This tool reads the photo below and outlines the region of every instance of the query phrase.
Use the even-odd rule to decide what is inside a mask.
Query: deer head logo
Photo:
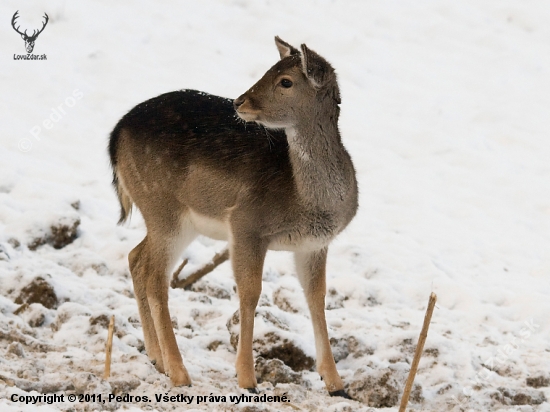
[[[25,47],[28,54],[32,53],[36,39],[38,36],[44,29],[48,22],[49,18],[45,12],[44,16],[45,20],[41,29],[39,30],[33,30],[33,35],[27,35],[27,30],[24,32],[19,31],[19,26],[15,27],[16,21],[18,17],[18,11],[16,11],[12,19],[12,26],[17,33],[19,33],[25,42]]]

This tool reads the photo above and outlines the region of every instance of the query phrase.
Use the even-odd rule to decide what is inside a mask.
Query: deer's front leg
[[[325,316],[326,272],[326,264],[327,248],[321,250],[312,252],[296,252],[295,257],[296,267],[299,279],[304,290],[311,316],[315,338],[317,371],[323,379],[330,394],[338,396],[348,397],[344,391],[344,386],[342,380],[337,371],[330,345]]]
[[[240,332],[237,352],[236,367],[238,382],[240,388],[255,389],[257,385],[255,374],[253,353],[252,348],[255,311],[260,296],[262,285],[262,271],[266,248],[256,239],[240,239],[235,236],[231,248],[231,257],[240,303]]]

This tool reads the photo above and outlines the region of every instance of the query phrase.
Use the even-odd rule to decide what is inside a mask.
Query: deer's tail
[[[109,148],[110,159],[113,175],[112,183],[115,189],[120,205],[120,217],[118,223],[119,224],[126,222],[131,215],[133,205],[133,201],[125,187],[118,173],[118,146],[121,129],[118,124],[110,135]]]

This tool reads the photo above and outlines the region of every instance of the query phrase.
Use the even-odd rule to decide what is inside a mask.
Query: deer
[[[35,42],[39,34],[43,31],[47,24],[49,20],[48,14],[44,13],[45,20],[41,29],[37,30],[33,30],[33,34],[29,36],[26,29],[24,33],[19,30],[20,26],[15,26],[17,18],[19,17],[17,10],[13,15],[11,24],[13,28],[17,33],[21,35],[21,36],[25,42],[25,47],[28,54],[32,53],[34,48]]]
[[[109,152],[113,174],[113,183],[121,208],[119,225],[127,220],[135,206],[141,211],[147,231],[145,238],[129,253],[128,260],[143,330],[146,352],[158,371],[168,375],[173,386],[191,385],[191,379],[182,361],[173,330],[168,306],[169,276],[185,248],[199,235],[227,241],[239,302],[240,331],[235,364],[239,387],[258,394],[253,355],[253,333],[255,312],[261,292],[264,259],[268,250],[284,250],[293,252],[297,275],[305,294],[313,327],[316,356],[316,368],[330,395],[349,398],[336,367],[329,340],[325,315],[326,265],[329,244],[352,220],[358,208],[358,187],[353,163],[342,142],[338,126],[341,99],[335,70],[324,58],[303,44],[297,49],[276,36],[275,42],[281,58],[248,91],[233,100],[193,90],[184,90],[169,92],[139,104],[122,117],[110,134]]]

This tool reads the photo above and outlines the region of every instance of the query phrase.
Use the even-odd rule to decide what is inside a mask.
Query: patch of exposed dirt
[[[398,372],[391,369],[384,371],[370,369],[360,368],[355,373],[351,382],[347,385],[346,389],[348,393],[352,398],[364,403],[371,407],[378,408],[393,407],[397,405],[403,390],[403,386],[400,382],[404,382],[404,377]],[[411,403],[421,403],[425,400],[422,394],[422,388],[419,384],[415,384],[409,398]]]
[[[541,376],[530,377],[526,379],[526,382],[527,386],[535,388],[548,387],[550,386],[550,378],[547,376],[539,375]]]
[[[303,381],[300,373],[295,372],[282,361],[278,359],[266,359],[262,357],[258,357],[256,360],[255,367],[256,375],[259,382],[269,382],[273,385],[288,383],[302,384]]]
[[[283,338],[274,332],[269,332],[261,339],[255,340],[255,348],[261,356],[267,359],[279,359],[295,371],[310,370],[313,368],[315,362],[313,358],[305,354],[303,350],[297,346],[290,340],[286,338]]]
[[[315,362],[313,358],[305,354],[303,350],[288,338],[283,337],[275,331],[267,333],[263,336],[254,340],[253,348],[261,356],[266,359],[279,359],[286,365],[297,372],[304,370],[311,370]],[[230,342],[234,349],[237,349],[239,337],[239,313],[237,310],[228,321],[226,325],[230,334]]]
[[[374,349],[367,347],[364,343],[360,341],[355,337],[351,335],[346,335],[339,338],[334,337],[330,338],[330,342],[335,362],[338,362],[346,358],[350,355],[353,355],[354,358],[357,358],[374,354]]]
[[[498,388],[498,392],[494,392],[490,397],[494,399],[505,405],[512,405],[516,406],[523,405],[539,405],[547,400],[543,392],[531,389],[512,389],[500,387]]]
[[[205,279],[201,279],[203,280],[198,281],[192,285],[190,289],[195,292],[199,292],[214,298],[221,299],[225,299],[229,300],[231,297],[230,291],[215,284]]]
[[[60,249],[72,243],[77,238],[78,232],[78,228],[81,222],[79,218],[75,217],[63,217],[55,224],[50,226],[49,231],[39,236],[32,239],[27,245],[29,249],[33,251],[43,245],[48,244],[56,249]]]
[[[39,303],[49,309],[54,309],[58,307],[59,301],[54,289],[43,277],[35,277],[28,285],[23,288],[18,296],[15,300],[15,303],[20,304],[26,304]]]

